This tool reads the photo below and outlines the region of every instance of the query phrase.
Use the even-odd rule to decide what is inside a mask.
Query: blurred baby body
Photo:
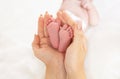
[[[93,0],[63,0],[63,2],[60,8],[60,10],[65,11],[74,21],[78,23],[78,24],[82,22],[82,27],[81,27],[84,32],[87,28],[87,26],[93,25],[97,25],[98,23],[98,14],[95,7],[93,6],[92,1]]]

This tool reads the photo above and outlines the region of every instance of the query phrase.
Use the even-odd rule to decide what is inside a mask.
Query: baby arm
[[[92,3],[91,1],[87,0],[83,0],[82,4],[83,8],[85,8],[87,10],[89,19],[89,25],[93,25],[91,26],[97,25],[99,20],[99,16],[97,11],[95,7]]]

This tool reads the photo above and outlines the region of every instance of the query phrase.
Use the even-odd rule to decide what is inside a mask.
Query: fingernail
[[[59,14],[62,14],[62,11],[59,11]]]
[[[53,17],[51,14],[50,17]]]
[[[34,37],[36,37],[36,34],[34,34]]]
[[[40,14],[40,17],[42,17],[42,14]]]
[[[46,11],[46,14],[48,14],[48,11]]]

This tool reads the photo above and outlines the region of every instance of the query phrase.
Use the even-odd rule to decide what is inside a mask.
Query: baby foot
[[[70,43],[72,39],[73,35],[72,27],[68,26],[69,25],[65,25],[62,27],[61,28],[59,32],[59,35],[60,41],[58,50],[61,52],[65,52]]]
[[[59,23],[58,23],[54,21],[50,22],[47,26],[47,29],[50,40],[51,43],[54,49],[55,47],[57,49],[59,45],[59,31],[60,27]]]

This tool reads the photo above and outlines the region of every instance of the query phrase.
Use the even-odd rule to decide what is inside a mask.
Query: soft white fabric
[[[55,15],[55,14],[59,8],[60,5],[62,0],[0,0],[0,79],[44,79],[45,67],[45,65],[34,57],[31,46],[31,43],[33,39],[34,33],[36,33],[37,27],[37,20],[40,13],[45,13],[46,10]],[[87,79],[120,79],[120,7],[120,0],[93,0],[100,14],[101,19],[99,25],[95,27],[93,27],[86,32],[86,35],[88,39],[88,51],[85,63],[86,72],[87,76]]]
[[[81,22],[82,22],[82,26],[82,30],[85,32],[87,28],[87,25],[85,21],[80,18],[76,16],[71,12],[67,10],[64,11],[74,20],[74,21],[78,23]],[[81,28],[81,26],[78,25],[78,28]]]

